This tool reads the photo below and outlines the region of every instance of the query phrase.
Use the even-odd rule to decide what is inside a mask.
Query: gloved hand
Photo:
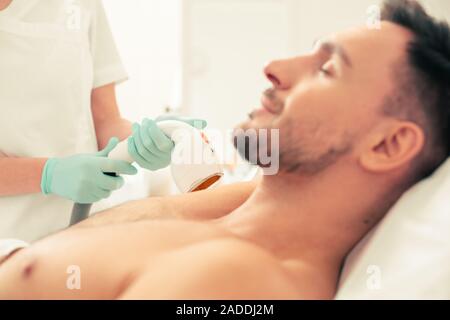
[[[137,163],[143,168],[153,171],[167,167],[170,163],[171,159],[171,154],[174,147],[173,141],[162,132],[157,126],[157,122],[165,120],[176,120],[184,122],[198,129],[204,129],[207,124],[205,120],[168,116],[158,117],[156,121],[148,119],[144,119],[141,125],[135,123],[133,126],[133,134],[128,140],[128,152]]]
[[[43,171],[41,183],[41,189],[44,194],[55,194],[73,201],[77,203],[93,203],[109,197],[111,192],[121,188],[124,184],[123,178],[119,176],[113,177],[104,173],[112,173],[132,175],[137,174],[137,169],[127,162],[118,160],[107,159],[109,154],[117,145],[119,141],[117,138],[112,138],[105,149],[95,154],[89,155],[77,155],[65,158],[52,158],[47,161]]]

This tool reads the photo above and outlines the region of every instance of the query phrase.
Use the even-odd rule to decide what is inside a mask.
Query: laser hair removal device
[[[175,146],[171,156],[171,169],[172,177],[180,192],[185,193],[193,192],[207,189],[220,180],[223,175],[223,169],[218,160],[214,151],[205,135],[199,130],[184,122],[173,120],[165,120],[157,123],[157,126],[169,137],[173,140]],[[84,204],[76,203],[72,211],[70,225],[73,225],[87,218],[91,210],[92,204]],[[115,149],[109,154],[109,158],[126,161],[130,163],[135,162],[128,153],[127,139],[117,145]],[[104,173],[110,175],[115,175],[115,173]]]

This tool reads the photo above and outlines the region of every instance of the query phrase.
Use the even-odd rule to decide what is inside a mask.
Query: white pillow
[[[347,258],[341,279],[336,299],[450,299],[450,159],[429,178],[417,184],[402,197],[375,229],[371,232],[358,244]]]

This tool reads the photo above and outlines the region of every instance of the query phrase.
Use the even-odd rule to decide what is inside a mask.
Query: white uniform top
[[[97,152],[97,143],[91,109],[90,99],[92,89],[106,84],[123,81],[127,78],[115,45],[102,4],[100,0],[13,0],[9,7],[0,12],[0,152],[10,157],[60,157],[83,153]],[[51,195],[33,194],[11,197],[0,197],[0,238],[13,238],[31,242],[67,226],[69,222],[73,202]]]

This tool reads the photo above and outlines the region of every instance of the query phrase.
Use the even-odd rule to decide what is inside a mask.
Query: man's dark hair
[[[447,22],[438,20],[430,16],[418,2],[413,0],[386,0],[383,5],[381,16],[382,20],[391,22],[406,28],[413,33],[413,40],[409,43],[407,51],[408,61],[403,71],[395,70],[396,80],[400,82],[399,92],[387,102],[385,110],[389,115],[397,116],[401,114],[422,127],[426,136],[426,143],[423,151],[415,161],[413,181],[418,181],[432,173],[450,154],[450,29]]]

